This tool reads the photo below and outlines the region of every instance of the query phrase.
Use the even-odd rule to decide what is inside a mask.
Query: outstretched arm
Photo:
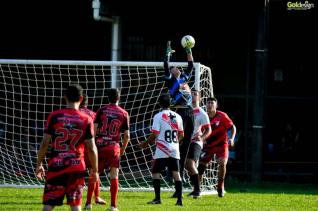
[[[170,58],[175,51],[173,49],[172,51],[171,45],[171,41],[168,41],[167,43],[166,56],[165,54],[164,65],[165,77],[167,77],[167,79],[170,75],[169,64],[168,64],[170,60]]]
[[[193,57],[191,48],[185,48],[185,49],[187,56],[188,66],[186,70],[185,69],[185,74],[189,76],[193,68]]]

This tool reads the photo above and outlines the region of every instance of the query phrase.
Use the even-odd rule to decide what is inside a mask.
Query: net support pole
[[[119,17],[115,16],[111,18],[103,16],[100,15],[100,7],[101,5],[100,0],[93,0],[92,3],[93,12],[93,16],[95,21],[102,21],[112,23],[112,35],[111,44],[112,48],[111,53],[111,61],[118,61],[119,59],[119,40],[120,42],[119,36],[120,38],[119,25],[120,21]],[[117,67],[112,65],[111,70],[111,88],[120,88],[119,85],[117,78]]]
[[[194,85],[195,89],[199,91],[200,89],[200,63],[196,63],[198,64],[194,64],[194,69],[195,73],[194,71],[195,77],[195,83]]]
[[[112,49],[111,60],[114,61],[118,61],[119,56],[119,17],[114,17],[114,21],[112,24]],[[117,68],[116,66],[112,66],[111,69],[111,88],[119,88],[121,87],[118,87],[117,72]]]

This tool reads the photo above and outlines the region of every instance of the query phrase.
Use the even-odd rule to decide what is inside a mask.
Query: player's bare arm
[[[150,144],[154,144],[157,137],[157,135],[153,133],[151,133],[151,134],[147,139],[147,140],[143,142],[139,142],[139,147],[141,148],[145,148]]]
[[[207,138],[209,137],[212,132],[211,126],[209,125],[210,126],[206,127],[205,126],[202,136],[199,137],[199,140],[200,138],[202,142],[205,143]]]
[[[40,147],[38,154],[36,169],[36,175],[38,179],[44,179],[45,175],[45,171],[42,163],[44,159],[48,149],[49,145],[51,141],[51,135],[45,133],[42,141]]]
[[[130,132],[129,130],[125,130],[124,132],[124,136],[123,143],[120,149],[120,155],[122,156],[124,154],[128,144],[130,140]]]
[[[231,137],[229,137],[229,141],[230,147],[234,147],[234,141],[236,133],[236,127],[233,123],[233,126],[230,128],[231,132]]]

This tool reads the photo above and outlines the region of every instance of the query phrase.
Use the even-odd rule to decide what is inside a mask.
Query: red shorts
[[[44,190],[43,199],[43,205],[59,206],[63,205],[64,196],[66,195],[67,200],[67,204],[71,206],[80,206],[82,202],[82,197],[84,182],[84,178],[85,172],[73,172],[75,173],[64,174],[60,176],[52,178],[51,179],[46,181]]]
[[[119,144],[114,145],[105,147],[104,147],[98,150],[98,170],[100,173],[104,171],[105,169],[108,170],[112,167],[117,168],[119,168],[120,162],[120,148]]]
[[[217,159],[218,158],[228,158],[229,154],[229,151],[227,146],[217,146],[219,147],[205,148],[203,149],[200,158],[200,162],[207,164],[208,163],[212,160],[212,157],[215,153]]]

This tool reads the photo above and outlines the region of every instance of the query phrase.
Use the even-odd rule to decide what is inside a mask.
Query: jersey
[[[79,110],[82,112],[86,113],[88,115],[94,120],[96,116],[96,113],[93,111],[85,107],[81,107]]]
[[[62,110],[55,111],[50,114],[46,123],[45,130],[44,132],[51,135],[52,139],[51,146],[48,163],[48,170],[47,179],[51,178],[56,177],[65,173],[80,172],[85,170],[84,153],[85,140],[90,139],[94,137],[94,127],[92,118],[78,110],[70,108],[60,109]]]
[[[165,84],[168,89],[171,97],[171,104],[174,105],[185,105],[192,106],[192,99],[191,92],[190,88],[186,89],[182,89],[183,84],[187,83],[189,80],[191,76],[191,72],[193,68],[193,63],[192,61],[188,61],[188,66],[185,72],[181,72],[180,78],[176,78],[171,75],[167,61],[164,62],[165,78]]]
[[[202,129],[209,127],[210,123],[210,121],[208,115],[201,107],[198,107],[193,109],[194,121],[194,128],[192,136],[191,141],[196,143],[200,145],[202,149],[203,145],[202,141],[198,141],[197,137],[200,136],[202,136]]]
[[[117,144],[119,145],[121,138],[121,131],[128,130],[129,130],[129,114],[124,109],[117,105],[113,104],[109,104],[102,107],[97,111],[95,120],[95,124],[98,124],[98,128],[96,136],[96,144],[98,149],[111,145]]]
[[[156,142],[156,150],[154,155],[154,159],[163,158],[167,158],[171,157],[173,158],[180,159],[179,144],[179,140],[178,138],[179,134],[183,134],[183,124],[181,116],[175,112],[167,109],[165,109],[155,115],[153,119],[152,132],[157,135]]]
[[[221,111],[217,111],[215,115],[210,121],[212,132],[210,136],[206,139],[206,148],[219,147],[223,146],[226,147],[228,146],[227,130],[233,126],[233,121],[229,118],[227,114]]]

